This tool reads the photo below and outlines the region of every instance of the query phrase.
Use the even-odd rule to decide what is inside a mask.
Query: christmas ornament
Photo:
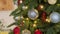
[[[24,19],[23,16],[19,16],[15,17],[15,20],[20,20]]]
[[[46,20],[47,15],[45,11],[44,10],[41,14],[41,19],[44,23]]]
[[[31,32],[29,30],[25,29],[22,31],[22,34],[31,34]]]
[[[15,17],[15,20],[20,20],[20,16],[16,16],[18,17]]]
[[[22,0],[18,0],[18,7],[19,5],[20,4],[22,3]]]
[[[26,22],[24,21],[23,21],[24,23]]]
[[[28,13],[28,17],[33,20],[37,19],[39,15],[37,10],[35,9],[31,9],[33,10],[29,10]]]
[[[22,6],[23,11],[24,10],[28,9],[28,6]]]
[[[29,18],[26,18],[26,20],[29,20]]]
[[[37,22],[38,21],[34,21],[35,25]]]
[[[42,31],[38,29],[36,29],[34,33],[35,34],[42,34]]]
[[[15,34],[20,34],[20,28],[19,27],[15,27],[13,31],[14,33]]]
[[[38,5],[37,10],[39,11],[43,9],[45,7],[42,5]]]
[[[60,19],[60,14],[56,12],[52,12],[50,16],[51,22],[56,23],[58,23]]]
[[[47,17],[46,22],[50,22],[49,23],[51,22],[50,18]]]
[[[33,24],[33,27],[36,27],[36,24]]]
[[[57,0],[48,0],[48,3],[52,5],[56,4]]]

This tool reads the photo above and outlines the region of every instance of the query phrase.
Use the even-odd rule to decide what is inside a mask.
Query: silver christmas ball
[[[56,12],[53,12],[53,14],[52,12],[50,16],[51,22],[56,23],[58,23],[60,20],[60,14]]]
[[[56,0],[48,0],[48,3],[52,5],[53,5],[58,1]]]
[[[26,29],[22,31],[22,34],[30,34],[32,33],[28,30]]]
[[[35,20],[38,16],[38,11],[34,9],[28,11],[28,16],[30,19]]]

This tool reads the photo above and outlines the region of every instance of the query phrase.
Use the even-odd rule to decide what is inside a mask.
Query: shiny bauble
[[[38,25],[34,24],[33,23],[33,27],[36,27]]]
[[[18,17],[15,17],[15,20],[20,20],[20,16],[16,16]]]
[[[18,7],[22,2],[22,0],[18,0],[17,4],[18,2]]]
[[[31,32],[29,30],[25,29],[22,31],[22,34],[31,34]]]
[[[39,11],[44,9],[44,5],[39,4],[37,8],[38,12]]]
[[[42,34],[42,31],[38,29],[37,28],[34,32],[34,34]]]
[[[37,19],[39,15],[37,10],[36,9],[32,9],[28,11],[28,17],[32,20],[33,20]]]
[[[56,4],[57,0],[48,0],[48,3],[52,5]]]
[[[41,14],[41,19],[44,23],[46,20],[47,14],[44,10]]]
[[[22,6],[22,10],[24,10],[28,9],[28,6]]]
[[[56,12],[52,12],[50,16],[50,19],[52,23],[58,23],[60,20],[60,14]]]
[[[19,27],[15,27],[13,30],[13,33],[16,34],[20,34],[20,28]]]
[[[46,20],[47,23],[50,23],[51,21],[49,17],[47,17]]]
[[[16,20],[23,20],[25,18],[22,16],[18,16],[13,18]]]

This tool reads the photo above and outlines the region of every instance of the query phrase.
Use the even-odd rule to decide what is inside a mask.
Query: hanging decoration
[[[34,24],[33,23],[33,27],[36,27],[38,25]]]
[[[46,22],[50,23],[51,22],[50,17],[47,17],[46,20]]]
[[[44,9],[44,5],[40,4],[39,6],[38,4],[37,10],[39,11],[43,9]]]
[[[38,29],[37,28],[34,32],[34,34],[42,34],[42,31]]]
[[[47,14],[44,10],[41,14],[41,19],[44,23],[46,20]]]
[[[37,19],[39,15],[38,11],[36,9],[32,9],[28,11],[28,17],[33,20]]]
[[[31,34],[31,32],[29,30],[25,29],[22,31],[22,34]]]
[[[18,0],[18,7],[22,2],[22,0]]]
[[[28,9],[28,6],[22,6],[22,10],[24,10]]]
[[[56,4],[57,0],[48,0],[48,3],[52,5]]]
[[[58,23],[60,20],[60,14],[56,12],[52,12],[50,16],[51,22],[54,23]]]
[[[20,28],[19,27],[15,27],[13,31],[14,33],[15,34],[20,34]]]
[[[21,20],[25,18],[22,16],[18,16],[13,19],[17,20]]]

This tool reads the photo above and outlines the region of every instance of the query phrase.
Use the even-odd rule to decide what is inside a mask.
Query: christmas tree
[[[18,5],[18,8],[11,13],[10,15],[11,17],[11,15],[15,17],[14,18],[15,22],[12,24],[7,27],[9,27],[13,25],[17,25],[18,26],[13,29],[15,30],[13,30],[8,34],[60,34],[60,0],[19,0],[17,1]]]

